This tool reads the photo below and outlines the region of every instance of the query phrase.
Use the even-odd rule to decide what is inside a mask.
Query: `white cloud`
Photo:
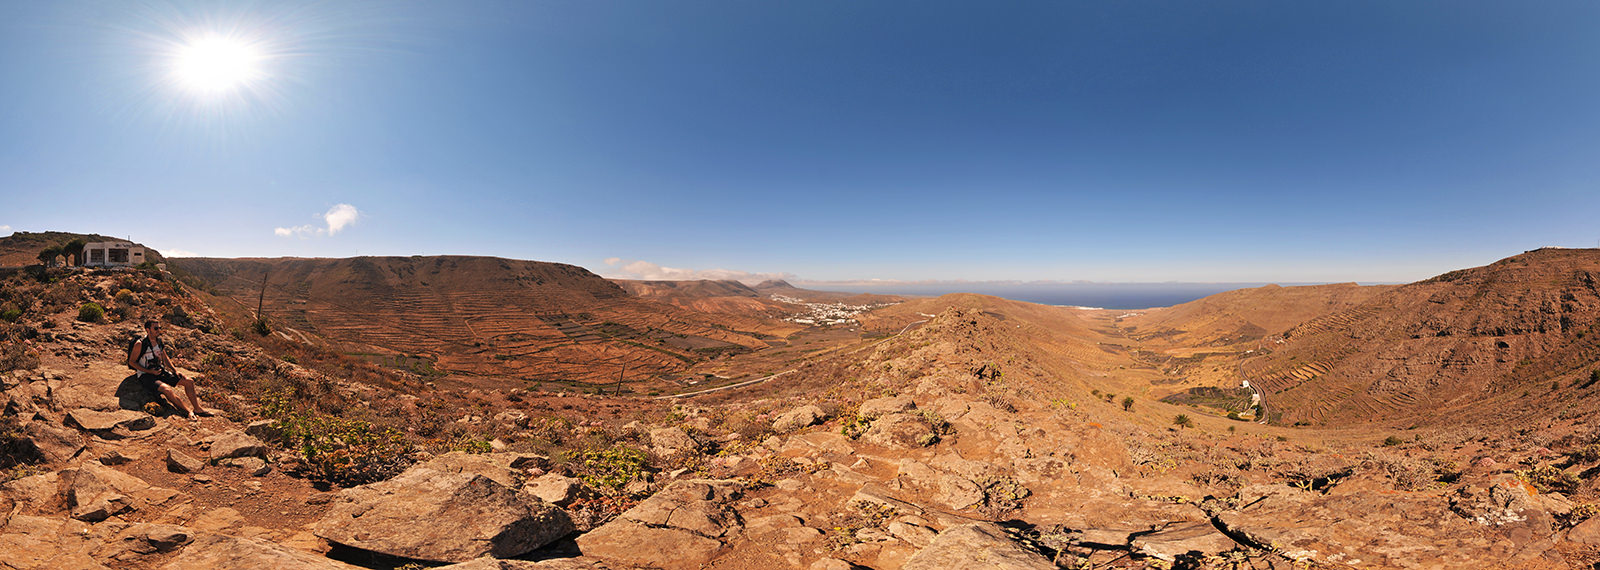
[[[292,227],[278,227],[273,230],[275,235],[281,237],[297,237],[304,239],[315,236],[330,236],[337,233],[358,220],[362,216],[355,206],[348,204],[337,204],[319,216],[326,222],[326,227],[317,227],[310,224]]]
[[[331,235],[337,233],[347,226],[354,223],[358,219],[360,215],[358,211],[353,205],[347,204],[338,204],[333,207],[327,212],[323,216],[328,225],[328,234]]]
[[[160,250],[165,257],[173,258],[194,257],[204,257],[199,254],[191,251],[178,249],[168,249],[166,250]]]
[[[12,230],[11,226],[7,225],[0,225],[0,232],[8,232],[12,231]]]
[[[606,264],[615,267],[620,265],[616,275],[607,276],[624,279],[685,281],[689,280],[734,280],[749,284],[754,284],[768,280],[793,278],[792,274],[784,273],[754,273],[745,271],[722,269],[712,269],[702,270],[667,267],[643,260],[625,260],[614,257],[605,260]]]

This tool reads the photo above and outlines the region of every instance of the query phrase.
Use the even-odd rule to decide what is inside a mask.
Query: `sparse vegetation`
[[[315,482],[346,487],[383,480],[398,474],[411,463],[410,456],[415,447],[395,429],[376,426],[367,421],[337,417],[294,409],[290,391],[281,391],[270,395],[262,404],[261,411],[263,416],[277,421],[278,443],[287,449],[296,452],[304,462],[303,474]]]
[[[891,506],[873,502],[857,501],[851,504],[851,508],[840,516],[828,530],[827,535],[829,546],[836,551],[861,542],[857,534],[868,529],[876,529],[888,523],[897,513]]]
[[[1186,428],[1193,427],[1194,424],[1192,419],[1187,414],[1177,414],[1174,419],[1173,424],[1181,428]]]
[[[8,342],[0,345],[0,372],[8,372],[14,370],[30,370],[36,368],[40,365],[39,355],[32,347],[21,343]]]
[[[1581,482],[1577,476],[1566,472],[1552,465],[1542,465],[1531,469],[1517,470],[1515,473],[1518,478],[1526,482],[1541,493],[1549,493],[1554,491],[1569,492]]]
[[[1400,445],[1404,442],[1402,439],[1393,435],[1389,435],[1391,436],[1386,437],[1382,444],[1385,447],[1392,447]]]
[[[1130,411],[1136,401],[1130,396],[1123,398],[1121,405],[1124,411]]]
[[[617,445],[608,449],[571,452],[570,456],[580,478],[589,486],[607,495],[621,495],[626,485],[630,482],[641,477],[648,463],[646,454],[642,451],[625,445]]]
[[[870,427],[871,421],[857,415],[852,415],[847,418],[842,419],[840,423],[840,433],[850,439],[859,439]]]

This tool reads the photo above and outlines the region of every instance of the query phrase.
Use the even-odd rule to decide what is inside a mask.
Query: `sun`
[[[267,56],[262,49],[244,40],[217,35],[210,35],[192,39],[175,48],[171,62],[171,77],[178,86],[189,92],[200,95],[212,95],[225,94],[245,88],[267,77],[263,66]]]

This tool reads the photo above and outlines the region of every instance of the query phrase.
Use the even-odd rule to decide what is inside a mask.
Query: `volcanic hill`
[[[422,358],[443,372],[531,381],[610,384],[624,373],[624,384],[642,390],[662,389],[665,380],[715,356],[764,348],[780,334],[794,333],[793,327],[768,319],[721,313],[696,312],[634,296],[617,285],[579,267],[553,263],[464,256],[414,257],[237,259],[184,258],[178,266],[209,283],[220,294],[253,312],[265,278],[265,313],[289,336],[313,335],[340,346],[343,351]]]
[[[1241,367],[1242,374],[1266,391],[1278,421],[1342,425],[1376,422],[1410,425],[1452,423],[1474,420],[1513,424],[1535,417],[1593,412],[1600,394],[1590,375],[1600,353],[1600,250],[1548,248],[1524,253],[1486,266],[1450,272],[1421,282],[1387,289],[1352,307],[1329,313],[1290,328]]]

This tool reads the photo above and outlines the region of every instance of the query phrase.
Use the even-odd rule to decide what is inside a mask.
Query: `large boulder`
[[[733,481],[711,480],[690,480],[676,482],[621,515],[615,520],[577,538],[577,544],[584,555],[630,565],[663,568],[696,568],[715,557],[723,547],[722,539],[735,535],[742,529],[742,521],[729,504],[742,495],[742,485]]]
[[[317,554],[282,546],[262,540],[211,534],[206,534],[197,538],[183,550],[181,554],[164,566],[162,570],[361,570],[360,568],[332,560]]]
[[[184,474],[197,472],[205,468],[205,463],[174,449],[168,449],[166,455],[165,462],[169,471],[176,473]]]
[[[150,488],[149,484],[138,478],[104,466],[96,461],[88,461],[78,468],[61,471],[62,480],[65,484],[65,496],[73,518],[89,522],[97,522],[126,511],[134,509],[139,501],[135,497]]]
[[[523,555],[573,531],[573,525],[566,513],[551,505],[523,495],[487,477],[472,473],[449,473],[415,467],[392,479],[341,491],[340,499],[314,527],[315,535],[335,543],[392,556],[443,563],[464,562],[486,555],[504,558]]]
[[[222,434],[213,439],[209,449],[211,458],[215,461],[229,458],[250,457],[265,457],[268,449],[264,443],[240,430],[234,430]]]
[[[911,448],[922,447],[937,441],[937,435],[929,424],[923,417],[910,413],[897,412],[884,415],[874,420],[860,439],[864,442],[890,448]]]
[[[777,417],[772,424],[772,429],[779,433],[788,433],[817,423],[827,418],[826,412],[816,405],[803,405],[795,408]]]
[[[84,436],[74,429],[56,426],[44,421],[34,421],[27,424],[22,431],[23,438],[32,449],[44,459],[52,463],[65,463],[85,448]]]
[[[658,455],[668,456],[699,451],[701,443],[680,428],[671,427],[651,430],[648,435],[653,449]]]
[[[1056,566],[1050,559],[1037,552],[1023,547],[1009,537],[1000,527],[986,523],[974,523],[952,527],[938,534],[929,545],[916,553],[901,566],[901,570],[940,570],[958,568],[983,568],[993,570],[1055,570]]]
[[[530,494],[545,502],[564,507],[580,497],[583,492],[583,482],[579,479],[552,473],[529,480],[522,488],[521,492]]]

